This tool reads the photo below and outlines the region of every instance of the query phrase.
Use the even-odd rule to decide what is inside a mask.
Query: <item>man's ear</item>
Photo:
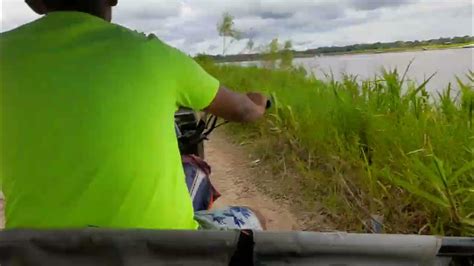
[[[47,9],[42,0],[25,0],[25,1],[32,10],[38,14],[45,14],[47,13]]]

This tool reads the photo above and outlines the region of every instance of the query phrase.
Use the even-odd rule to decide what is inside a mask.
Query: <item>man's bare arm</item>
[[[265,112],[267,101],[266,97],[259,93],[251,93],[243,94],[232,91],[224,87],[220,87],[218,92],[215,98],[208,108],[206,108],[205,111],[232,122],[253,122],[261,118]]]

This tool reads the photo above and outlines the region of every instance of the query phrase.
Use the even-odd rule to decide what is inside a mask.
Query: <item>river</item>
[[[420,83],[434,73],[437,73],[429,83],[428,88],[432,91],[439,91],[444,89],[451,82],[455,82],[457,75],[467,82],[466,74],[474,69],[473,65],[474,49],[464,48],[466,49],[453,49],[405,52],[372,54],[343,55],[331,56],[319,56],[311,58],[299,58],[293,61],[296,66],[301,65],[319,78],[324,79],[325,77],[324,73],[333,73],[336,79],[340,79],[343,73],[347,73],[358,76],[361,79],[373,78],[375,74],[380,74],[382,67],[389,69],[397,68],[400,73],[403,73],[410,61],[414,60],[407,75],[410,79]]]

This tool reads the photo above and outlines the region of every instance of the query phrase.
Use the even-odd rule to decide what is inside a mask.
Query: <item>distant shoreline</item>
[[[459,44],[438,45],[416,46],[418,47],[397,48],[373,49],[345,52],[323,53],[318,53],[310,54],[299,51],[295,51],[293,55],[295,59],[308,58],[323,56],[333,56],[350,55],[377,54],[394,53],[398,53],[420,51],[433,51],[437,50],[458,49],[470,49],[474,48],[474,42]],[[210,56],[218,63],[233,63],[240,62],[263,61],[263,54],[242,54],[240,55],[230,55],[223,58],[218,56]]]
[[[421,51],[432,51],[436,50],[459,49],[465,49],[474,48],[474,43],[466,43],[468,44],[448,45],[441,46],[439,45],[429,46],[425,46],[406,48],[391,48],[385,49],[369,50],[353,51],[349,52],[331,53],[322,54],[320,55],[329,56],[346,55],[367,54],[371,54],[394,53],[406,52]],[[295,54],[295,58],[297,58],[296,56]],[[314,55],[317,56],[319,55]]]

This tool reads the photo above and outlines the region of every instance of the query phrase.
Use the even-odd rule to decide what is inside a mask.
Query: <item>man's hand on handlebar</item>
[[[253,92],[245,94],[234,92],[224,87],[220,87],[218,92],[215,98],[208,108],[206,108],[205,111],[232,122],[253,122],[263,117],[263,116],[268,105],[268,99],[262,94]]]
[[[254,103],[260,107],[264,107],[265,110],[264,111],[269,109],[272,108],[273,104],[273,96],[272,98],[268,98],[268,97],[261,93],[255,92],[249,92],[248,94],[247,92],[247,97],[249,97]]]
[[[260,108],[263,113],[265,113],[266,108],[267,110],[268,102],[268,98],[262,94],[257,92],[250,92],[246,94],[248,98]]]

